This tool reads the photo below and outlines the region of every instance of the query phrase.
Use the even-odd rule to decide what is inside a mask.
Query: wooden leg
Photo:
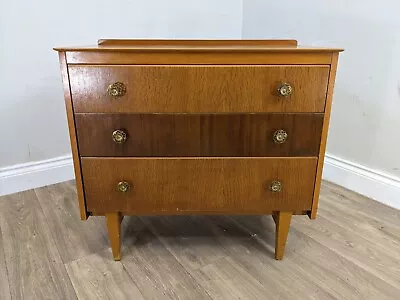
[[[293,213],[291,212],[275,212],[273,215],[274,220],[276,224],[275,248],[275,259],[280,260],[284,259],[283,258],[285,248],[288,234],[290,226],[291,218]]]
[[[121,222],[123,217],[121,213],[115,212],[117,213],[107,213],[105,214],[109,236],[109,238],[114,258],[115,261],[119,261],[121,256],[120,252],[121,246]]]

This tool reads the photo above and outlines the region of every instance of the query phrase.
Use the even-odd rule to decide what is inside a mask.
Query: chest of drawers
[[[55,48],[59,53],[81,218],[85,220],[90,216],[105,216],[114,259],[119,261],[121,242],[120,223],[124,215],[237,214],[271,214],[276,224],[275,259],[282,259],[292,215],[308,215],[312,220],[316,217],[323,164],[339,49],[298,47],[295,40],[100,40],[95,47]]]

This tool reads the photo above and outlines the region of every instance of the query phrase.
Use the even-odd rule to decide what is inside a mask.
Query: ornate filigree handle
[[[269,187],[270,191],[273,192],[281,192],[282,188],[282,183],[280,181],[276,180],[274,181],[272,181]]]
[[[278,91],[278,95],[282,97],[288,97],[292,95],[293,91],[293,90],[292,86],[288,83],[283,83],[279,86]]]
[[[125,95],[126,91],[126,87],[123,83],[119,82],[115,82],[115,83],[109,85],[107,89],[107,92],[110,96],[115,97],[120,97],[124,95]]]
[[[124,131],[120,129],[113,131],[112,136],[113,141],[118,144],[121,144],[125,142],[127,138],[127,133]]]
[[[127,192],[130,188],[130,186],[128,182],[124,181],[120,181],[119,183],[118,181],[117,187],[117,191],[123,193]]]
[[[288,135],[286,131],[282,129],[275,131],[273,137],[273,141],[278,144],[280,144],[284,143],[287,139]]]

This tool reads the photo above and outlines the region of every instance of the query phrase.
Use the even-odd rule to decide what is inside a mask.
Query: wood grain
[[[95,254],[93,254],[67,264],[66,268],[70,277],[78,298],[81,299],[95,300],[100,299],[116,299],[114,300],[127,299],[144,300],[144,298],[131,278],[120,262],[116,262],[110,259],[112,255],[110,250],[105,250]]]
[[[86,220],[88,218],[85,201],[82,179],[81,168],[80,164],[79,151],[77,142],[75,125],[73,104],[71,99],[70,86],[70,79],[66,62],[65,52],[59,52],[59,60],[61,71],[65,102],[68,125],[69,130],[70,142],[74,166],[75,177],[77,188],[78,197],[80,212],[80,216],[82,220]]]
[[[340,211],[338,214],[342,216],[346,216],[351,219],[351,222],[358,220],[364,225],[352,227],[352,229],[362,228],[365,229],[365,223],[366,223],[375,228],[373,235],[376,234],[384,235],[391,238],[396,239],[400,242],[400,210],[394,209],[392,207],[379,203],[359,194],[357,194],[342,187],[331,183],[322,181],[321,190],[321,196],[324,200],[324,205],[326,209],[328,209],[333,206],[335,211]],[[372,215],[371,212],[375,212]]]
[[[113,255],[115,261],[119,261],[121,258],[121,221],[122,221],[121,217],[122,217],[120,213],[116,212],[111,212],[113,213],[107,213],[105,214],[107,225],[109,236],[110,243]]]
[[[260,285],[240,263],[230,256],[210,227],[208,218],[200,216],[176,216],[172,217],[143,217],[141,218],[154,234],[158,236],[161,241],[185,269],[191,277],[195,279],[207,292],[213,299],[259,299],[272,298],[276,295],[275,291],[267,286]],[[249,240],[249,235],[245,236],[237,236],[237,241]]]
[[[5,258],[4,253],[4,247],[5,247],[2,236],[1,229],[1,225],[0,227],[0,299],[9,300],[11,300],[11,297],[9,284],[7,270]]]
[[[297,227],[298,222],[306,224],[309,228],[309,221],[303,218],[293,218],[286,252],[285,259],[279,262],[279,268],[265,253],[264,246],[270,248],[273,243],[273,225],[269,216],[235,216],[227,219],[233,219],[237,227],[247,229],[249,234],[264,247],[257,247],[258,243],[246,243],[242,249],[238,247],[227,238],[223,239],[224,236],[236,236],[233,232],[236,227],[221,219],[214,223],[225,229],[216,233],[229,248],[229,253],[251,273],[258,280],[265,285],[279,286],[281,295],[290,299],[393,299],[393,295],[398,295],[400,291],[364,269],[354,264],[352,260],[348,260],[328,247],[322,240],[322,236],[329,236],[328,231],[326,234],[316,235],[312,238]],[[324,206],[325,200],[320,204]],[[341,219],[340,214],[336,217]],[[322,221],[318,219],[316,223]]]
[[[255,278],[273,294],[270,298],[289,299],[336,299],[325,286],[321,285],[318,279],[313,280],[307,277],[312,272],[309,266],[298,264],[296,260],[297,251],[304,251],[300,239],[296,237],[292,238],[292,231],[287,247],[285,260],[279,261],[272,260],[275,244],[274,234],[275,230],[275,226],[269,216],[213,216],[207,219],[207,221],[217,239],[218,245],[222,246],[228,254],[233,259],[247,271],[251,276]],[[247,228],[248,224],[254,226],[254,230]],[[310,247],[315,246],[312,242]]]
[[[190,113],[243,112],[324,112],[329,70],[329,66],[179,66],[126,66],[69,66],[71,90],[75,112],[186,112]],[[123,82],[127,88],[127,94],[117,98],[109,96],[107,92],[108,86],[115,82]],[[291,84],[294,90],[292,95],[287,98],[278,96],[277,88],[284,82]]]
[[[281,258],[289,224],[287,214],[309,213],[311,218],[315,218],[317,207],[338,54],[342,49],[300,47],[292,40],[237,41],[131,40],[100,40],[98,46],[59,48],[68,118],[77,182],[82,220],[89,215],[105,215],[108,220],[111,242],[115,258],[120,259],[120,216],[132,214],[276,214],[275,218],[278,230],[277,241],[277,258]],[[107,87],[114,82],[123,82],[127,87],[127,94],[118,98],[107,95]],[[127,130],[129,140],[123,145],[113,145],[110,134],[116,129]],[[286,143],[277,145],[272,142],[272,134],[277,129],[285,129],[290,136]],[[294,92],[288,99],[278,95],[277,89],[284,82],[293,86]],[[283,191],[274,194],[268,187],[274,179],[283,182]],[[117,192],[116,186],[119,181],[127,181],[131,188],[125,193]],[[220,261],[230,265],[229,259],[224,258]],[[279,216],[283,212],[287,212],[281,221]]]
[[[109,46],[118,47],[151,46],[173,46],[171,47],[184,46],[198,47],[205,46],[209,47],[222,46],[240,47],[253,46],[277,46],[294,47],[298,44],[296,40],[279,40],[277,39],[267,40],[214,40],[172,39],[174,40],[168,39],[99,39],[97,45],[104,47],[111,47]]]
[[[11,295],[12,299],[76,299],[75,293],[67,274],[56,246],[52,237],[50,229],[43,214],[34,191],[32,190],[26,192],[14,194],[3,197],[0,203],[0,210],[1,214],[0,221],[4,247],[4,254],[7,267]]]
[[[291,156],[317,156],[319,152],[323,114],[95,114],[91,113],[87,114],[80,113],[75,115],[76,127],[81,156],[103,157],[112,156],[163,157],[198,156],[207,157],[214,156],[225,157],[229,156],[242,157]],[[112,139],[112,132],[117,129],[123,129],[128,135],[126,142],[122,144],[115,143]],[[288,135],[288,140],[280,145],[273,141],[274,131],[284,129]]]
[[[323,51],[307,49],[283,52],[281,48],[277,48],[271,49],[267,52],[258,51],[248,52],[234,52],[227,50],[216,52],[208,48],[206,52],[186,51],[182,51],[178,52],[173,49],[167,49],[150,52],[148,51],[121,51],[121,48],[115,49],[107,49],[107,51],[99,51],[100,47],[97,49],[87,49],[87,52],[82,49],[58,49],[66,52],[67,62],[70,65],[98,64],[101,65],[133,65],[137,64],[152,65],[156,64],[165,65],[208,65],[212,64],[231,65],[241,64],[246,65],[254,64],[271,65],[284,65],[288,64],[305,65],[329,65],[331,62],[331,49],[327,49]]]
[[[341,225],[337,221],[333,222],[320,215],[319,222],[311,226],[302,219],[297,220],[295,227],[312,238],[318,237],[322,234],[319,241],[332,250],[361,268],[372,274],[376,277],[395,287],[399,288],[400,276],[400,265],[398,259],[398,253],[394,256],[380,245],[375,242],[371,242],[361,234],[356,235],[347,229],[347,223],[343,218]],[[396,262],[391,262],[394,257]],[[386,253],[382,257],[382,252]],[[390,252],[390,247],[386,247],[388,248]]]
[[[156,236],[136,217],[127,217],[124,223],[124,255],[122,261],[127,271],[143,295],[147,299],[211,299],[205,291],[194,278],[193,279],[176,259],[164,246]]]
[[[85,183],[87,203],[89,211],[108,212],[120,212],[136,214],[160,214],[165,213],[174,214],[197,213],[208,211],[215,214],[222,213],[249,213],[264,214],[269,213],[273,210],[305,210],[310,209],[316,164],[316,158],[247,158],[243,159],[229,158],[212,158],[208,159],[184,158],[143,159],[129,158],[82,158],[82,167]],[[125,193],[121,193],[116,190],[116,186],[119,181],[126,181],[133,187]],[[281,192],[270,192],[269,186],[273,180],[280,180],[283,186]]]
[[[109,247],[108,239],[108,235],[104,220],[101,218],[90,218],[84,222],[79,222],[79,208],[77,198],[77,193],[74,180],[63,184],[52,185],[35,189],[36,194],[43,211],[45,218],[51,229],[51,233],[61,257],[62,261],[65,263],[76,260],[88,255],[104,250]]]
[[[247,53],[260,52],[274,52],[278,51],[284,53],[288,52],[291,53],[322,53],[326,52],[330,53],[344,51],[339,48],[334,48],[306,46],[298,46],[296,40],[284,40],[274,39],[270,40],[266,39],[260,40],[204,40],[198,39],[194,40],[176,39],[173,40],[169,39],[99,39],[96,45],[83,46],[57,47],[52,49],[59,51],[72,51],[91,52],[95,51],[100,52],[114,52],[118,51],[125,52],[134,52],[138,51],[153,52],[171,52],[171,53],[183,51],[189,53],[198,52],[202,53],[207,52],[221,52],[237,53],[243,52]]]
[[[287,212],[279,211],[274,214],[274,219],[276,223],[275,246],[275,259],[280,260],[284,259],[283,258],[284,252],[289,231],[292,216],[292,212]]]
[[[322,135],[320,144],[317,170],[314,191],[312,208],[309,214],[310,219],[316,219],[319,199],[324,161],[329,127],[330,117],[333,98],[333,94],[336,75],[338,60],[338,53],[334,53],[332,56],[332,63],[330,68],[328,89],[326,102],[325,107],[325,113],[322,130]]]

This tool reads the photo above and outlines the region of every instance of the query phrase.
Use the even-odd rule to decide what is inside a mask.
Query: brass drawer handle
[[[287,140],[288,136],[287,132],[285,130],[281,129],[276,131],[275,130],[273,137],[273,141],[278,144],[282,144],[283,143]]]
[[[292,95],[293,91],[293,90],[292,86],[288,83],[283,83],[279,86],[278,91],[278,95],[282,97],[288,97]]]
[[[282,188],[282,183],[280,181],[276,180],[274,181],[272,181],[269,188],[271,192],[281,192]]]
[[[115,83],[109,85],[107,89],[107,92],[110,96],[115,97],[120,97],[124,95],[125,95],[126,91],[126,87],[123,83],[119,82],[115,82]]]
[[[113,141],[118,144],[120,144],[124,143],[127,139],[127,133],[124,131],[120,129],[113,131],[112,136]]]
[[[128,182],[124,181],[120,181],[119,183],[118,181],[117,187],[117,191],[123,193],[127,192],[130,188],[130,186]]]

